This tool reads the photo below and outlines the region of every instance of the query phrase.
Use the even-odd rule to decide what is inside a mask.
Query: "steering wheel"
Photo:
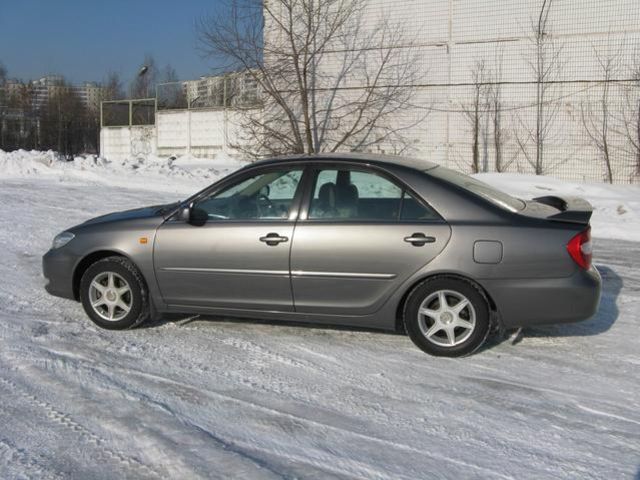
[[[256,196],[256,204],[258,216],[260,218],[266,217],[273,216],[275,211],[275,207],[272,201],[264,194],[261,193]]]

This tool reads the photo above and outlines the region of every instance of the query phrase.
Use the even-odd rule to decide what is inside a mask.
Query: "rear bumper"
[[[601,278],[595,267],[591,267],[588,271],[580,270],[573,275],[565,278],[541,279],[515,279],[487,280],[481,282],[495,302],[505,327],[516,327],[560,323],[566,323],[586,320],[595,314],[599,306],[601,290]]]
[[[56,250],[50,250],[43,256],[42,260],[43,274],[45,278],[45,290],[52,295],[75,300],[73,289],[73,273],[77,258],[64,251],[64,247]]]

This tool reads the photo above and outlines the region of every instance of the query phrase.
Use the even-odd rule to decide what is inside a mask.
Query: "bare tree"
[[[489,84],[487,90],[487,94],[493,134],[494,154],[494,170],[501,173],[506,171],[515,159],[515,156],[505,161],[503,150],[507,135],[507,131],[503,126],[502,118],[504,109],[502,92],[503,80],[503,55],[501,50],[495,56],[494,68],[488,74]]]
[[[55,150],[65,155],[72,155],[85,150],[92,129],[87,127],[88,112],[77,93],[64,80],[56,84],[47,102],[39,113],[40,119],[40,148]]]
[[[0,106],[5,104],[6,103],[6,99],[5,86],[7,78],[7,70],[4,65],[0,61]]]
[[[30,149],[34,149],[38,148],[38,133],[36,115],[34,108],[34,100],[35,94],[33,86],[30,82],[19,82],[19,85],[13,87],[10,94],[7,95],[6,102],[9,112],[13,112],[12,118],[5,118],[5,122],[6,132],[3,128],[3,144],[2,148],[9,150],[20,148]]]
[[[176,70],[168,63],[159,73],[158,78],[158,83],[165,83],[178,82],[179,78]]]
[[[6,101],[7,103],[7,98],[5,88],[7,73],[7,71],[3,64],[0,61],[0,149],[4,148],[5,122],[5,118],[7,110]]]
[[[481,171],[480,164],[480,135],[482,119],[486,112],[488,105],[486,96],[487,90],[485,64],[484,60],[478,60],[473,66],[471,72],[473,93],[470,105],[461,105],[466,118],[471,126],[472,140],[472,150],[471,167],[472,173],[477,173]]]
[[[518,116],[518,121],[525,131],[524,138],[516,133],[516,140],[527,161],[533,168],[537,175],[544,174],[547,168],[544,156],[545,146],[552,129],[560,107],[560,103],[549,100],[556,86],[555,82],[559,77],[562,65],[561,60],[562,46],[557,44],[551,32],[548,23],[552,0],[543,0],[538,18],[533,20],[531,28],[532,32],[531,41],[533,48],[533,59],[526,59],[534,75],[535,87],[535,126],[531,127]],[[530,153],[528,147],[529,143],[533,143],[535,151],[535,156]]]
[[[602,55],[594,48],[595,56],[602,73],[602,92],[599,100],[595,104],[588,100],[581,103],[581,118],[586,132],[594,147],[599,151],[605,166],[605,178],[607,182],[613,183],[613,173],[611,159],[611,148],[610,141],[611,123],[613,116],[610,110],[610,97],[611,81],[614,76],[619,71],[619,53],[606,56]]]
[[[6,84],[7,74],[7,70],[3,63],[1,61],[0,64],[0,86],[4,86],[5,82]]]
[[[627,144],[623,146],[623,151],[634,158],[635,175],[640,175],[640,55],[635,55],[631,67],[630,77],[632,81],[623,86],[623,105],[621,111],[621,118],[619,123],[622,127],[618,132],[625,138]]]
[[[124,94],[122,81],[119,74],[113,71],[108,73],[106,78],[103,84],[104,90],[103,100],[118,100],[124,98]]]
[[[187,97],[186,90],[183,83],[179,82],[179,78],[175,69],[169,63],[160,71],[156,95],[159,109],[176,108],[187,108]]]
[[[225,70],[248,74],[254,79],[260,93],[260,109],[246,109],[242,124],[249,143],[247,150],[255,155],[286,153],[308,153],[343,150],[365,150],[386,145],[397,151],[407,146],[403,133],[423,119],[426,113],[412,116],[400,114],[412,107],[410,100],[415,90],[418,58],[410,40],[404,38],[401,28],[382,21],[375,25],[365,25],[364,16],[366,0],[228,0],[224,11],[200,20],[198,29],[202,50]]]

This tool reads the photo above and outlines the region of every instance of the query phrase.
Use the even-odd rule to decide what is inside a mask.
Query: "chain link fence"
[[[22,109],[8,107],[0,104],[0,150],[5,150],[9,151],[21,148],[37,148],[38,142],[38,135],[39,119],[35,114],[26,112]]]

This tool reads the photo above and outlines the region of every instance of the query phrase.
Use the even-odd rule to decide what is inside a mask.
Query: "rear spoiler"
[[[534,198],[533,200],[560,210],[560,213],[551,215],[546,219],[550,220],[575,223],[588,225],[593,212],[593,206],[587,201],[578,197],[543,196],[543,197]]]

